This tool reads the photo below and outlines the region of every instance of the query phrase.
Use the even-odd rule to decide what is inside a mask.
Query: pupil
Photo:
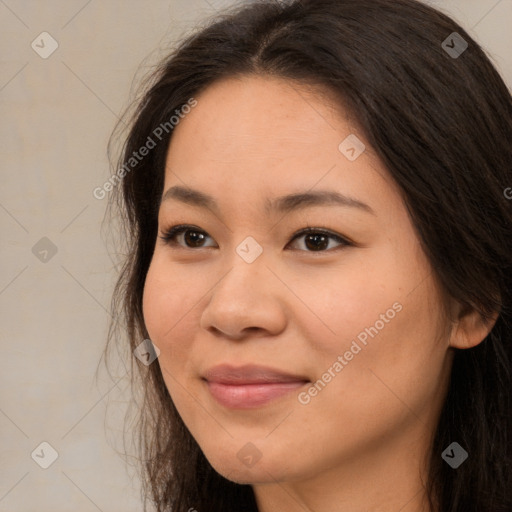
[[[310,249],[316,250],[321,249],[325,249],[327,237],[321,234],[310,234],[306,236],[306,246]],[[204,238],[203,234],[195,231],[187,230],[185,233],[185,240],[188,245],[196,246],[198,242],[200,243]]]
[[[192,240],[191,245],[195,246],[195,242],[197,242],[197,235],[200,239],[204,238],[202,233],[199,233],[194,231],[188,230],[185,234],[185,240],[187,244],[188,244],[191,238],[189,235],[191,233],[195,235],[196,235],[196,237],[192,237]]]
[[[306,236],[305,243],[306,241],[306,246],[309,248],[317,249],[326,247],[325,242],[327,238],[325,235],[319,234],[311,234]],[[312,241],[313,239],[313,246],[311,247],[310,246],[308,242]],[[318,244],[320,241],[320,247]],[[323,244],[321,243],[324,242]]]

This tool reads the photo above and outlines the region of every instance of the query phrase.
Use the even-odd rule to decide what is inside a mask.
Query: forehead
[[[165,190],[174,185],[182,185],[209,191],[211,195],[219,197],[231,193],[244,193],[248,198],[260,189],[265,196],[285,194],[296,189],[309,189],[318,184],[338,188],[343,184],[345,193],[359,194],[363,189],[376,186],[376,180],[389,180],[386,171],[367,144],[364,153],[354,161],[349,161],[339,150],[340,143],[348,136],[357,133],[362,140],[362,132],[333,95],[327,91],[281,79],[253,76],[243,76],[224,79],[213,84],[196,97],[197,105],[175,126],[169,148],[166,165]]]
[[[211,85],[196,98],[197,106],[175,127],[171,144],[177,145],[183,138],[188,143],[194,142],[194,153],[201,157],[228,160],[256,158],[263,159],[269,154],[290,157],[318,145],[321,140],[323,152],[329,150],[336,152],[341,132],[355,130],[354,126],[350,127],[340,107],[328,93],[281,79],[252,76],[226,78]]]

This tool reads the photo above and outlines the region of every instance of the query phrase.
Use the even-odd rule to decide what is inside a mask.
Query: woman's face
[[[450,369],[449,330],[442,308],[442,296],[397,188],[359,130],[333,101],[290,82],[258,76],[219,81],[197,97],[198,104],[176,125],[168,153],[163,200],[159,212],[159,236],[178,223],[192,226],[168,242],[158,238],[146,280],[143,307],[148,334],[160,351],[159,364],[169,392],[183,420],[215,470],[233,481],[256,483],[306,480],[320,475],[337,474],[359,462],[371,473],[375,457],[396,461],[403,455],[414,466],[424,454],[442,403]],[[218,365],[266,367],[275,373],[223,372],[209,372]],[[195,194],[170,193],[173,187],[185,187],[211,197],[207,206]],[[332,235],[317,233],[296,235],[305,228],[328,231]],[[278,199],[291,194],[315,194],[313,198]],[[367,146],[364,152],[354,139],[354,135]]]

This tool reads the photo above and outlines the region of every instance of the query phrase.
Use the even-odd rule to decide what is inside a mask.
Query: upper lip
[[[241,385],[246,384],[277,383],[288,382],[308,382],[309,380],[306,376],[296,375],[281,370],[277,370],[269,367],[253,365],[249,364],[241,366],[234,366],[227,364],[222,364],[213,367],[204,372],[203,378],[210,382],[215,382],[223,384]]]

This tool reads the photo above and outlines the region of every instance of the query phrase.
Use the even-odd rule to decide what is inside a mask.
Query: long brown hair
[[[268,0],[230,9],[181,42],[159,66],[137,105],[118,163],[118,182],[114,184],[108,208],[120,216],[127,253],[112,301],[113,318],[106,351],[115,335],[132,350],[148,337],[142,313],[143,289],[157,234],[157,215],[163,188],[166,156],[172,131],[168,121],[190,101],[218,79],[241,74],[276,76],[334,91],[362,128],[363,133],[400,188],[423,248],[447,293],[468,307],[475,308],[486,318],[499,311],[499,316],[490,334],[476,348],[456,350],[448,393],[435,436],[429,470],[428,490],[432,508],[444,512],[508,512],[512,509],[511,426],[512,254],[512,203],[503,191],[512,186],[512,98],[503,80],[477,42],[448,16],[415,0]],[[233,483],[215,472],[177,413],[157,364],[145,365],[131,357],[134,387],[142,391],[143,401],[137,426],[144,496],[160,511],[257,511],[252,486]],[[442,460],[441,453],[454,439],[468,451],[470,457],[455,471]],[[156,143],[142,159],[130,160],[150,138]]]

